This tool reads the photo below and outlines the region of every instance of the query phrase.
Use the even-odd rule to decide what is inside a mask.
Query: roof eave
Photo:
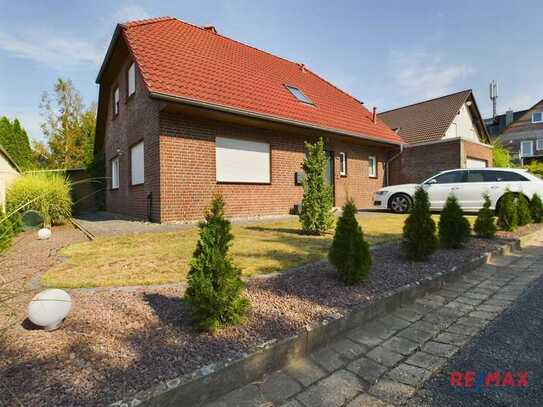
[[[22,173],[22,170],[8,152],[4,148],[1,144],[0,146],[0,153],[1,153],[5,156],[8,161],[14,168],[17,172]]]
[[[389,140],[373,136],[320,126],[305,122],[285,118],[232,107],[203,101],[197,100],[151,91],[149,94],[150,97],[166,101],[204,108],[258,119],[307,128],[361,139],[398,146],[406,143]]]
[[[121,24],[117,24],[111,40],[108,47],[107,51],[95,81],[95,83],[100,84],[102,77],[111,57],[115,45],[122,29],[122,28]]]

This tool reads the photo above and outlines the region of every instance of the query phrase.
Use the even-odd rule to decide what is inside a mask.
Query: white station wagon
[[[421,185],[428,192],[431,209],[436,210],[442,209],[449,194],[454,194],[463,210],[470,212],[479,210],[484,204],[483,194],[488,193],[490,197],[492,210],[499,206],[500,200],[508,188],[513,193],[523,194],[530,200],[535,192],[543,198],[543,180],[523,169],[499,168],[479,168],[477,169],[459,169],[444,171],[424,181]],[[374,193],[374,208],[379,209],[387,209],[397,213],[405,213],[411,208],[416,187],[420,184],[403,184],[383,188]]]

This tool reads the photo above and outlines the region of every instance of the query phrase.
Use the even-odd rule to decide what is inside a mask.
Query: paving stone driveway
[[[521,295],[526,288],[542,275],[543,245],[497,259],[493,264],[483,266],[442,289],[396,311],[342,335],[329,345],[279,371],[272,373],[260,382],[251,383],[228,394],[219,400],[209,403],[205,407],[255,406],[314,407],[350,407],[373,406],[377,407],[399,405],[406,403],[424,383],[444,365],[448,359]]]

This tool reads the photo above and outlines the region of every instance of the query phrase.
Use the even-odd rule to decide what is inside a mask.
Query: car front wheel
[[[411,206],[411,199],[408,195],[404,194],[396,194],[391,197],[389,201],[389,206],[393,213],[407,213]]]

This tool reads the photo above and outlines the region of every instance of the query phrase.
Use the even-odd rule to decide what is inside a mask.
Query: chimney
[[[506,127],[513,122],[514,115],[514,111],[510,109],[506,111],[505,118],[505,125]]]
[[[302,72],[303,73],[305,73],[306,72],[305,65],[301,63],[299,64],[298,64]]]
[[[211,25],[207,25],[202,27],[203,29],[211,32],[215,34],[217,34],[217,30],[216,30],[215,26]]]
[[[376,123],[377,107],[374,106],[373,108],[372,121],[374,123]]]

